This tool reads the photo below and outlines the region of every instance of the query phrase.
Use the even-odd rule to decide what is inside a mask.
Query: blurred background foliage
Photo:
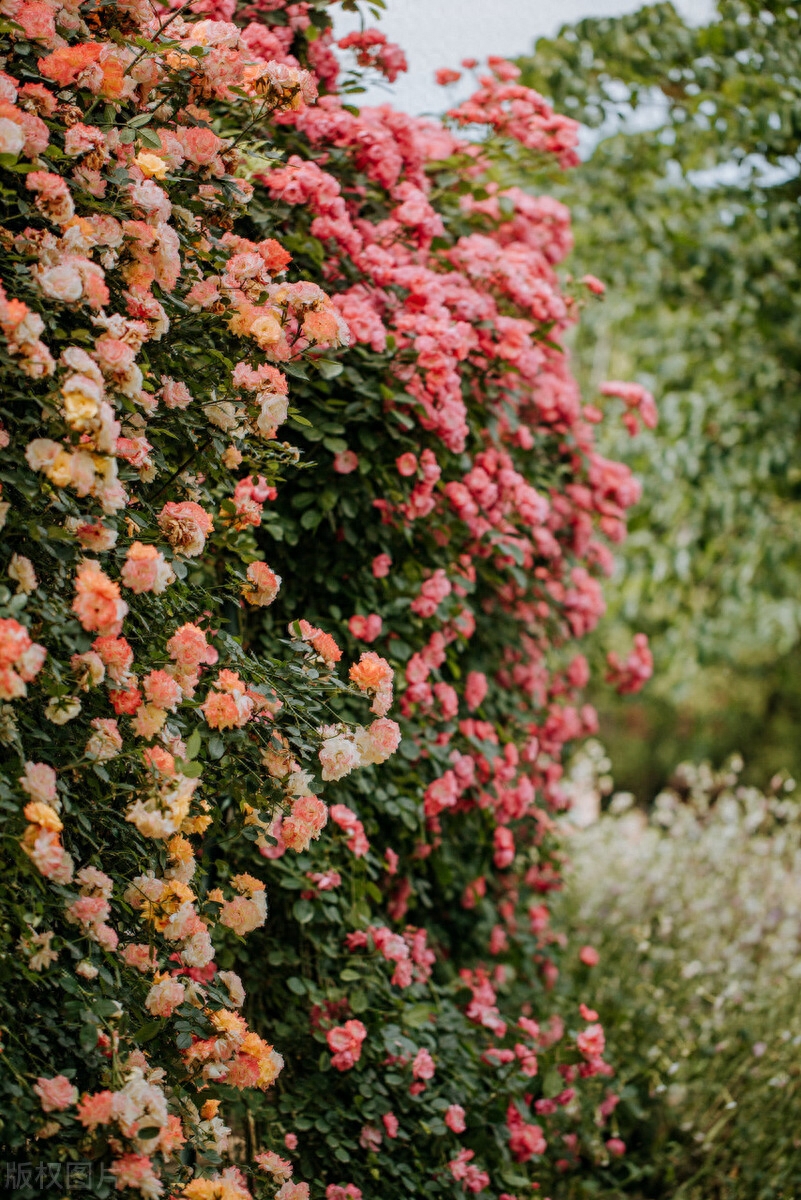
[[[791,780],[778,773],[765,790],[742,784],[743,760],[734,755],[719,769],[681,764],[646,816],[629,795],[615,794],[604,816],[573,836],[570,845],[571,868],[558,907],[576,932],[592,939],[601,956],[592,978],[593,999],[620,1067],[615,1079],[615,1131],[626,1142],[627,1155],[553,1192],[555,1200],[653,1198],[676,1200],[773,1200],[801,1196],[801,1009],[797,1000],[801,963],[801,812]],[[572,782],[586,801],[610,788],[609,762],[599,744],[589,742],[573,765]]]
[[[628,438],[617,401],[608,403],[601,449],[632,464],[645,488],[619,556],[618,577],[597,642],[628,644],[632,631],[648,632],[655,658],[655,677],[642,696],[615,700],[599,681],[595,697],[618,783],[646,800],[656,795],[678,760],[743,752],[751,779],[763,781],[779,767],[801,772],[801,458],[801,254],[801,20],[797,7],[773,1],[719,0],[716,20],[690,28],[668,3],[617,18],[589,19],[537,43],[533,55],[520,61],[524,80],[585,126],[585,162],[561,178],[558,194],[573,211],[576,248],[572,263],[575,274],[592,273],[607,283],[607,297],[586,313],[573,345],[575,367],[588,401],[606,379],[636,379],[654,391],[660,412],[659,427]]]

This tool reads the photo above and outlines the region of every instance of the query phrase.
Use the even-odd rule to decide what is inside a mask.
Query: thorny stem
[[[192,0],[186,0],[159,28],[156,36],[161,36],[165,30],[192,2]],[[124,73],[127,75],[133,68],[149,51],[143,48],[138,55],[131,62]]]
[[[196,456],[208,448],[212,441],[213,435],[209,435],[199,446],[194,447],[190,455],[186,458],[166,481],[147,499],[152,502],[166,490],[170,485],[191,463]]]

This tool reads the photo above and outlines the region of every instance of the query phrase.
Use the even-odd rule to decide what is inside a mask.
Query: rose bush
[[[0,652],[3,838],[9,867],[3,882],[3,1136],[10,1162],[83,1163],[98,1195],[307,1198],[521,1193],[618,1152],[603,1142],[610,1082],[602,1029],[582,990],[560,981],[559,958],[580,953],[549,918],[563,860],[552,817],[569,802],[560,784],[563,746],[597,728],[594,712],[580,701],[588,666],[574,646],[602,613],[601,581],[639,488],[627,469],[593,449],[594,407],[582,405],[561,341],[595,283],[562,281],[556,270],[571,246],[568,212],[555,201],[502,185],[510,161],[525,153],[571,165],[577,129],[494,59],[472,98],[441,123],[344,103],[327,4],[212,0],[153,11],[148,3],[11,3],[4,18],[2,263],[4,552]],[[372,31],[340,48],[391,76],[404,66],[401,52]],[[650,671],[646,646],[609,664],[619,690],[637,690]],[[35,1184],[14,1175],[19,1196],[35,1195]]]

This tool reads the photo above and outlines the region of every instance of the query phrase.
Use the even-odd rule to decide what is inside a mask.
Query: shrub
[[[595,995],[613,1056],[620,1065],[620,1100],[611,1125],[628,1147],[627,1158],[613,1172],[601,1173],[600,1194],[672,1195],[688,1199],[766,1197],[794,1194],[800,1186],[797,1131],[799,1104],[797,1049],[801,1036],[798,1009],[801,826],[790,780],[778,775],[765,792],[738,784],[743,761],[735,758],[720,771],[683,764],[657,800],[649,820],[623,796],[614,798],[609,813],[573,838],[564,919],[592,931],[601,957]]]
[[[341,101],[326,5],[200,3],[156,16],[134,1],[121,5],[22,5],[4,28],[3,188],[11,217],[2,240],[6,542],[2,624],[4,887],[3,1138],[13,1158],[91,1171],[93,1190],[236,1200],[252,1193],[305,1200],[310,1185],[331,1200],[369,1195],[504,1195],[609,1156],[593,1121],[609,1074],[600,1025],[557,984],[566,935],[551,926],[548,898],[561,884],[556,829],[563,745],[597,727],[581,696],[587,666],[573,646],[603,610],[600,584],[638,488],[625,467],[599,457],[560,343],[587,289],[563,285],[556,271],[571,242],[566,209],[496,182],[509,156],[529,152],[570,164],[576,131],[497,60],[448,127],[381,108],[357,113]],[[357,52],[395,72],[401,56],[373,36]],[[642,649],[612,672],[625,690],[642,682]],[[34,1195],[36,1181],[13,1175],[19,1196]]]

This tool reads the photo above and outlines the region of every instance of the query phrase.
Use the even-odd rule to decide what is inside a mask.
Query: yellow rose
[[[62,409],[67,424],[73,429],[79,430],[87,427],[99,413],[99,405],[96,398],[79,391],[70,391],[64,397]]]
[[[168,168],[167,162],[158,155],[147,151],[141,151],[133,160],[147,178],[154,178],[158,180],[163,180],[166,176]]]
[[[59,832],[63,829],[63,825],[58,815],[52,807],[44,802],[35,801],[27,804],[24,809],[24,816],[32,825],[39,826],[54,832]]]
[[[61,450],[50,465],[46,467],[45,472],[49,480],[57,487],[66,487],[71,481],[71,456],[68,452]]]
[[[262,350],[279,341],[282,335],[282,326],[273,313],[268,313],[254,320],[249,332]]]

